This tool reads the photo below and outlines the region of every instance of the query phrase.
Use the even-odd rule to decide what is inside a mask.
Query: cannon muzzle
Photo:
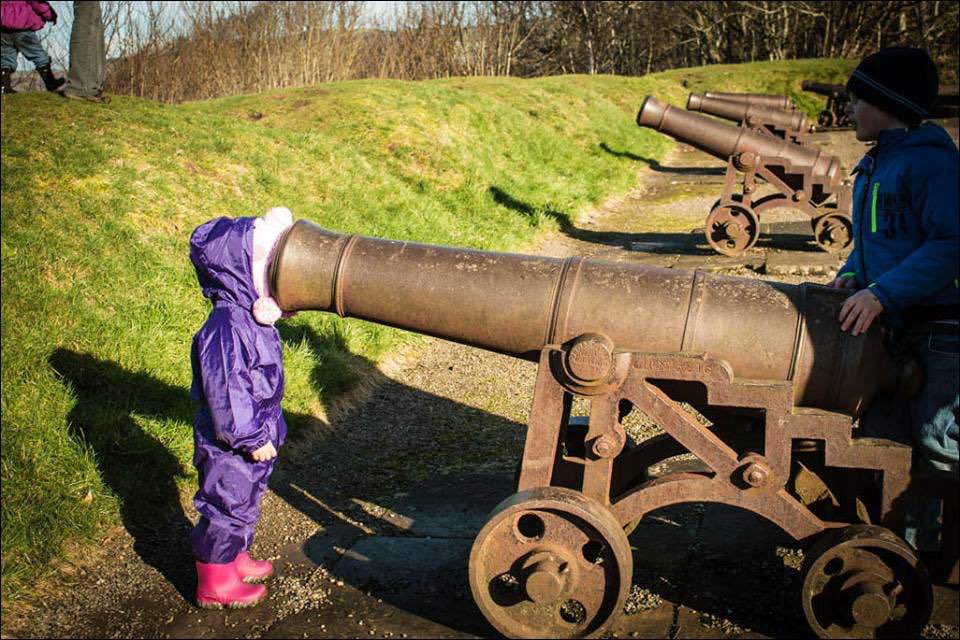
[[[795,285],[575,257],[566,259],[479,251],[340,234],[300,220],[280,240],[270,271],[271,292],[285,311],[320,310],[392,326],[534,361],[547,345],[567,345],[584,336],[602,336],[615,352],[676,353],[704,354],[727,361],[738,379],[773,381],[793,385],[795,404],[854,414],[877,393],[896,387],[893,369],[876,330],[855,338],[840,331],[836,318],[846,293],[814,285]]]
[[[794,110],[795,106],[792,100],[786,95],[768,94],[744,93],[705,92],[703,95],[708,98],[721,99],[739,102],[743,102],[760,106],[784,110]]]
[[[810,129],[810,124],[804,114],[800,112],[790,111],[753,104],[708,97],[700,94],[690,93],[686,108],[690,111],[698,111],[729,120],[744,122],[749,126],[756,124],[767,124],[788,132],[807,133]]]
[[[648,95],[643,102],[637,116],[638,125],[655,129],[723,160],[747,152],[770,157],[783,158],[796,167],[811,167],[811,175],[824,177],[831,182],[839,178],[840,162],[838,158],[827,155],[815,148],[801,146],[791,142],[719,122],[711,118],[663,103]]]

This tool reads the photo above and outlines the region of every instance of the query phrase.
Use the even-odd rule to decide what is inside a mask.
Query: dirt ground
[[[2,623],[3,637],[154,637],[191,638],[354,637],[358,638],[487,637],[495,634],[473,602],[467,582],[466,560],[473,539],[492,507],[511,493],[532,396],[534,364],[430,338],[373,376],[350,410],[339,411],[306,440],[282,453],[265,500],[253,554],[273,560],[279,572],[269,582],[270,598],[253,610],[203,611],[192,606],[195,579],[186,536],[197,514],[186,504],[153,530],[113,531],[87,562],[67,568],[32,601],[7,612]],[[763,638],[807,635],[798,597],[801,552],[770,525],[749,514],[713,505],[694,504],[660,511],[644,519],[631,537],[635,571],[626,610],[608,632],[613,637]],[[581,216],[577,222],[543,238],[534,253],[557,256],[580,255],[792,282],[829,280],[843,257],[822,252],[810,242],[810,225],[799,213],[775,212],[765,217],[762,238],[749,254],[731,259],[712,253],[699,230],[722,185],[722,163],[682,145],[661,164],[645,165],[620,149],[624,171],[638,172],[636,189]],[[958,637],[958,592],[938,588],[936,610],[924,637]],[[849,131],[817,133],[813,141],[852,167],[866,148]],[[682,223],[664,232],[655,222],[667,219]],[[957,120],[944,123],[956,140]],[[510,194],[512,201],[523,207],[522,194]]]

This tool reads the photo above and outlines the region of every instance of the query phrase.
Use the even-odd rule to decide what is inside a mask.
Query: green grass
[[[661,160],[673,142],[634,123],[635,111],[648,92],[680,105],[690,90],[788,91],[797,98],[801,79],[840,80],[852,65],[846,61],[802,61],[680,70],[639,78],[569,76],[526,80],[463,78],[424,82],[356,81],[172,106],[119,96],[103,107],[42,94],[4,97],[2,119],[2,592],[4,606],[30,595],[30,584],[52,573],[66,545],[81,551],[118,523],[133,529],[193,490],[189,344],[208,312],[187,256],[187,240],[193,227],[216,215],[260,215],[274,205],[288,206],[297,216],[340,231],[493,250],[523,250],[540,233],[574,221],[581,209],[630,188],[639,164],[623,154]],[[287,375],[285,410],[297,416],[318,416],[390,352],[414,336],[368,323],[318,314],[302,314],[282,325]],[[308,419],[292,423],[295,439],[311,428]],[[817,107],[803,94],[804,107]]]

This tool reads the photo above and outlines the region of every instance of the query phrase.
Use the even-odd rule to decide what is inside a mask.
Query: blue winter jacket
[[[915,129],[893,129],[882,132],[875,147],[868,152],[854,169],[855,178],[852,208],[854,247],[840,273],[855,278],[858,288],[868,287],[882,303],[888,323],[895,327],[901,326],[906,316],[932,317],[956,317],[960,271],[960,206],[958,200],[958,149],[946,131],[936,123],[928,122]]]

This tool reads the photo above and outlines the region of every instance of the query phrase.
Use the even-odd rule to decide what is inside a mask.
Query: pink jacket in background
[[[46,22],[56,24],[57,15],[48,2],[33,0],[1,0],[0,5],[0,25],[3,31],[37,31],[43,28]]]

